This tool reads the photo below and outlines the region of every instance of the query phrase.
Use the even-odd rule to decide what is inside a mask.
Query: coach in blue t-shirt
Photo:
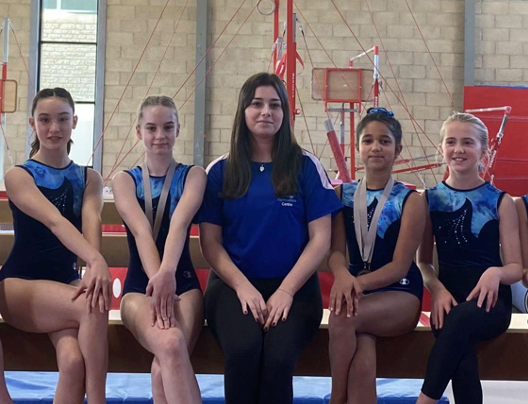
[[[212,269],[205,296],[206,316],[214,336],[221,344],[225,358],[225,404],[289,404],[293,402],[292,379],[293,370],[303,348],[317,332],[322,314],[322,303],[316,269],[329,249],[331,230],[331,214],[342,208],[317,157],[300,149],[291,130],[290,111],[285,87],[277,76],[261,73],[249,78],[241,89],[232,135],[230,153],[212,162],[208,169],[207,189],[199,216],[202,250]]]

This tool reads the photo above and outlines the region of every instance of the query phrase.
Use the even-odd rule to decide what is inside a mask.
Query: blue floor
[[[58,374],[53,372],[12,372],[5,372],[9,391],[16,404],[51,404],[55,387],[58,379]],[[108,377],[107,388],[107,403],[145,404],[152,403],[150,387],[150,374],[143,374],[110,373]],[[377,383],[378,393],[378,404],[415,404],[423,381],[410,379],[378,379]],[[331,383],[329,378],[317,377],[294,377],[294,404],[323,404],[328,403]],[[204,404],[224,404],[223,393],[223,375],[198,375],[198,379]],[[439,403],[448,403],[448,399],[444,398]]]

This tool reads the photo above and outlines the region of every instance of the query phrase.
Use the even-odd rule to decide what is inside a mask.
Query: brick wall
[[[476,84],[485,84],[511,86],[528,85],[528,1],[478,1],[476,13],[476,45],[475,74]]]
[[[392,107],[403,123],[406,146],[403,157],[418,157],[434,153],[441,121],[454,110],[452,103],[403,0],[368,0],[375,22],[388,53],[381,53],[381,72],[386,78],[385,88],[387,99],[382,94],[381,105]],[[206,136],[206,163],[227,151],[238,91],[248,75],[267,69],[270,61],[273,18],[253,13],[246,24],[241,25],[256,3],[252,0],[246,3],[210,54],[209,65],[218,57],[241,26],[239,33],[208,77]],[[528,51],[528,1],[479,1],[477,5],[476,76],[479,83],[518,85],[527,81],[526,62]],[[165,0],[108,0],[105,100],[105,123],[109,120],[164,5]],[[464,47],[464,0],[410,0],[410,4],[457,109],[462,107]],[[130,136],[124,147],[125,153],[136,140],[133,128],[137,108],[153,78],[160,59],[171,36],[186,1],[171,0],[141,63],[107,129],[104,142],[103,174],[107,174],[115,163],[117,154],[129,132]],[[301,11],[297,14],[303,24],[311,57],[316,67],[333,67],[332,63],[311,32],[311,26],[338,67],[347,67],[348,59],[362,50],[329,1],[325,0],[295,0]],[[195,3],[191,1],[183,16],[150,92],[174,95],[195,66]],[[311,99],[311,66],[303,37],[298,33],[299,53],[305,62],[306,69],[299,68],[298,86],[306,117],[308,129],[302,116],[297,117],[295,132],[303,147],[316,152],[328,169],[335,167],[326,139],[323,123],[326,118],[322,105]],[[380,43],[365,0],[335,0],[365,49]],[[182,162],[192,163],[193,141],[194,76],[175,97],[179,107],[191,96],[180,112],[182,128],[175,151]],[[29,30],[29,0],[0,0],[0,17],[7,16],[12,18],[27,57]],[[209,2],[209,44],[214,40],[235,12],[242,0],[215,0]],[[23,160],[26,115],[8,116],[10,143],[18,162]],[[27,78],[22,73],[24,69],[12,44],[10,76],[22,80],[20,105],[26,109]],[[127,168],[141,156],[143,149],[139,145],[119,167]],[[430,170],[420,174],[429,185],[435,181]],[[414,125],[398,99],[403,100],[416,120]],[[417,184],[418,180],[412,173],[399,177]],[[355,66],[370,67],[368,60],[362,60]],[[430,140],[426,138],[416,126],[423,128]],[[285,14],[285,1],[282,1],[282,18]],[[390,58],[394,73],[387,65]],[[416,164],[425,164],[427,160],[419,160]],[[398,95],[392,94],[389,85]],[[396,86],[397,77],[401,90]]]

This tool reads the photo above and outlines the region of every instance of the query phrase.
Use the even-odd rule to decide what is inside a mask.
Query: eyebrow
[[[163,125],[175,124],[175,122],[173,121],[170,121],[163,123]],[[147,125],[154,125],[155,127],[156,123],[148,122],[144,124]]]
[[[39,118],[41,116],[48,116],[52,114],[46,113],[42,112],[44,113],[40,113],[38,114]],[[64,111],[65,112],[60,112],[59,115],[68,115],[69,117],[70,113],[71,112]]]
[[[463,137],[462,140],[470,140],[474,141],[476,140],[472,137]],[[455,137],[451,136],[453,137],[446,137],[446,140],[454,140],[457,138]]]
[[[270,101],[280,101],[278,102],[282,101],[278,98],[271,98]],[[258,97],[254,97],[253,100],[265,100],[262,98]]]
[[[382,138],[393,139],[393,136],[387,134],[383,134],[379,136]],[[373,137],[374,135],[375,134],[366,133],[361,136],[363,137]]]

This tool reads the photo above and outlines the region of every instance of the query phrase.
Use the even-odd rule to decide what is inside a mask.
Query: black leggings
[[[430,354],[422,392],[432,399],[439,400],[451,379],[455,401],[459,404],[482,404],[483,398],[478,369],[478,360],[476,350],[476,343],[497,337],[507,330],[511,319],[511,294],[506,293],[500,293],[496,306],[487,313],[484,306],[478,309],[477,300],[467,301],[456,299],[460,303],[452,309],[445,319],[442,330],[431,329],[437,339]]]
[[[214,336],[219,342],[224,353],[225,369],[225,404],[291,404],[293,400],[292,376],[295,366],[303,349],[315,335],[319,327],[322,316],[322,302],[317,274],[313,275],[295,295],[291,309],[285,322],[279,321],[276,327],[270,327],[269,332],[264,332],[262,326],[255,321],[251,313],[244,315],[237,294],[215,274],[211,271],[205,295],[206,318]],[[283,279],[250,280],[253,285],[262,295],[265,301],[275,292]]]

